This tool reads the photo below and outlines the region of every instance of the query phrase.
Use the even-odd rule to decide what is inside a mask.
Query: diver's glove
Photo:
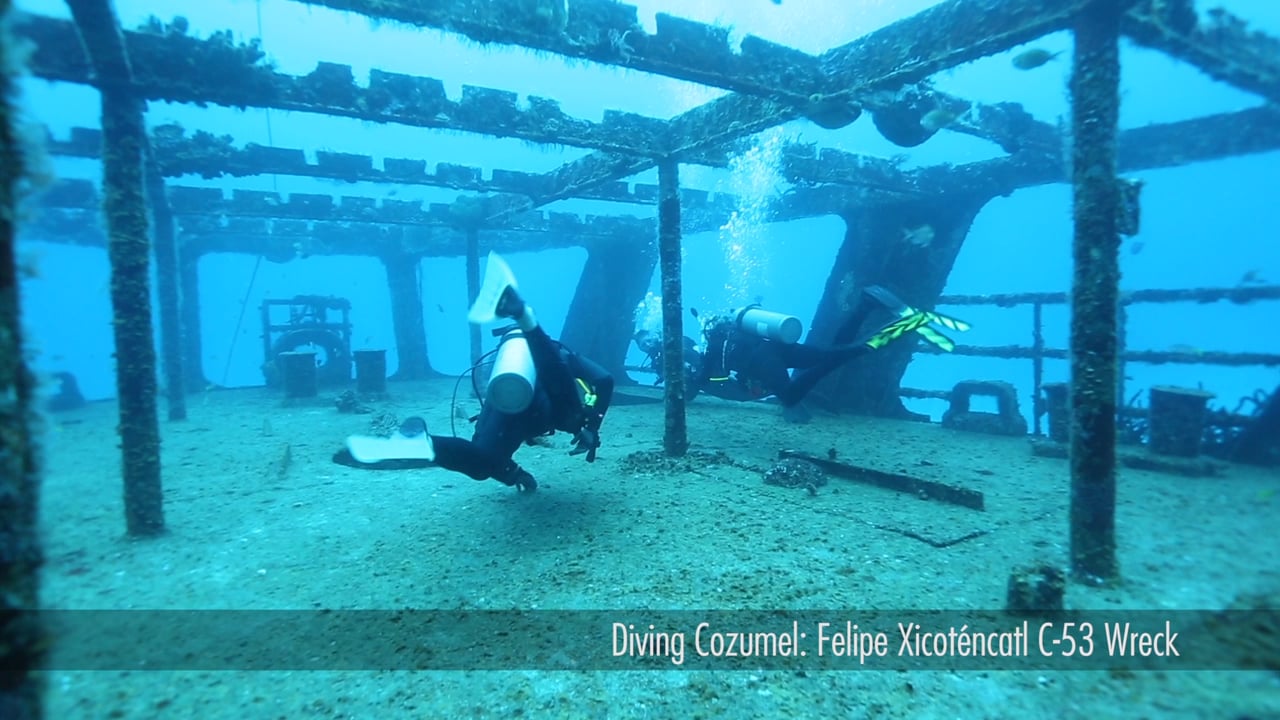
[[[576,433],[573,442],[574,447],[569,453],[571,456],[586,453],[586,460],[590,463],[595,461],[597,448],[600,446],[600,443],[597,431],[584,427]]]

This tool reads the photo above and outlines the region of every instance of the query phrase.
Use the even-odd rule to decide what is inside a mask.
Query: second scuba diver
[[[701,318],[706,349],[700,352],[692,339],[684,338],[686,394],[691,398],[700,392],[735,401],[759,400],[769,396],[777,397],[787,421],[801,423],[809,421],[810,413],[800,402],[821,380],[843,364],[882,347],[914,331],[948,351],[955,347],[950,339],[927,326],[932,322],[962,332],[970,327],[963,321],[910,307],[881,286],[864,288],[854,309],[835,334],[836,346],[821,346],[798,342],[803,328],[797,318],[763,310],[754,304],[725,315]],[[661,373],[661,338],[642,329],[634,339],[649,357],[652,364]],[[864,324],[878,307],[894,318],[859,340]]]

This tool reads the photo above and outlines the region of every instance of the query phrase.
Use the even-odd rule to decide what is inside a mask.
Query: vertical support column
[[[128,533],[135,536],[160,534],[164,528],[156,397],[156,361],[149,286],[150,241],[148,236],[143,171],[147,139],[143,117],[145,103],[133,89],[122,32],[108,0],[68,0],[80,36],[92,64],[102,98],[103,209],[107,220],[117,384],[123,466],[125,508]]]
[[[660,272],[663,301],[663,341],[665,405],[664,451],[671,456],[683,456],[688,448],[683,361],[683,328],[680,205],[677,160],[668,157],[658,163],[659,187],[658,227]]]
[[[143,152],[147,140],[143,119],[143,101],[127,88],[108,86],[102,89],[104,208],[109,233],[108,252],[111,268],[110,292],[112,301],[121,443],[123,458],[125,507],[128,533],[135,536],[156,535],[164,530],[156,394],[156,362],[149,281],[150,250],[143,183]]]
[[[1115,541],[1116,446],[1117,436],[1117,308],[1119,279],[1118,184],[1116,173],[1116,143],[1118,116],[1120,3],[1097,1],[1080,13],[1075,26],[1075,51],[1071,80],[1073,141],[1074,224],[1070,402],[1072,410],[1070,445],[1071,498],[1070,505],[1070,536],[1072,573],[1080,580],[1097,584],[1118,578]]]
[[[198,270],[201,253],[186,244],[177,251],[177,272],[179,309],[183,360],[182,367],[185,379],[185,387],[192,391],[203,390],[210,384],[203,372],[202,328],[199,297],[199,275]]]
[[[471,307],[477,299],[480,289],[479,250],[479,231],[477,227],[468,227],[466,231],[467,243],[466,266],[466,275],[468,299],[467,308]],[[473,365],[478,362],[482,353],[481,344],[481,334],[480,325],[469,323],[470,358]]]
[[[628,379],[625,367],[626,354],[635,330],[635,311],[649,287],[657,261],[656,246],[651,235],[626,233],[593,241],[587,248],[588,255],[567,315],[561,338],[566,344],[594,360],[611,373],[620,384]]]
[[[154,253],[156,261],[157,298],[159,303],[160,335],[169,421],[184,420],[187,416],[182,357],[181,324],[179,318],[179,294],[176,244],[172,214],[166,198],[164,181],[148,147],[146,169],[147,188],[154,225]]]
[[[382,256],[389,287],[393,323],[397,346],[398,368],[394,380],[418,380],[431,376],[421,296],[418,285],[419,257],[408,253],[396,253]]]
[[[11,73],[21,65],[9,34],[0,35],[0,359],[0,480],[0,558],[0,618],[0,658],[5,668],[0,686],[0,714],[16,719],[37,720],[44,717],[42,703],[44,684],[39,674],[47,641],[34,609],[39,607],[39,570],[42,560],[37,518],[40,477],[33,415],[34,381],[24,361],[18,267],[15,250],[16,218],[20,217],[18,187],[23,175],[23,153],[14,132],[14,112],[8,101],[14,91]],[[9,0],[0,0],[0,16],[6,16],[10,9]]]
[[[841,213],[847,225],[846,236],[837,254],[808,336],[809,342],[835,344],[854,341],[855,337],[841,338],[836,335],[856,306],[863,287],[882,284],[912,306],[931,308],[940,295],[974,218],[995,192],[981,187],[945,192],[940,197],[861,207]],[[841,365],[817,386],[842,409],[889,417],[916,417],[903,406],[899,392],[900,382],[912,357],[915,342],[899,342]],[[903,241],[903,227],[931,226],[936,238],[925,248]]]

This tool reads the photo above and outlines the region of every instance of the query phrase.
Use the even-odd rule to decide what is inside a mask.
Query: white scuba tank
[[[486,402],[491,403],[495,409],[508,414],[519,413],[526,409],[532,401],[537,377],[536,369],[527,341],[519,330],[512,330],[503,337],[498,348],[486,390]]]
[[[736,312],[737,324],[739,329],[750,334],[788,344],[798,343],[803,333],[803,324],[797,317],[764,310],[755,305],[749,305]]]

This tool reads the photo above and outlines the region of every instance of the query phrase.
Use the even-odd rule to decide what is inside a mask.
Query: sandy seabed
[[[622,404],[608,413],[597,463],[569,456],[566,435],[516,455],[542,484],[534,495],[435,469],[373,473],[334,465],[329,458],[347,434],[369,432],[371,415],[339,414],[326,396],[309,405],[286,407],[273,390],[255,389],[191,395],[189,421],[162,423],[166,535],[140,541],[125,538],[115,404],[100,403],[49,418],[41,515],[46,553],[42,605],[60,609],[790,609],[1001,608],[1014,566],[1067,562],[1068,471],[1066,461],[1032,456],[1027,440],[952,432],[936,425],[818,414],[809,425],[787,425],[774,406],[700,399],[689,407],[689,433],[694,451],[725,451],[733,463],[709,463],[674,472],[636,470],[626,457],[660,449],[664,413],[661,404]],[[850,671],[270,671],[142,670],[67,671],[46,672],[49,718],[731,717],[952,718],[1280,718],[1280,675],[1268,672]],[[1280,472],[1232,466],[1220,477],[1188,478],[1124,469],[1119,482],[1118,535],[1124,583],[1114,588],[1068,585],[1068,608],[1221,609],[1242,594],[1276,592]],[[817,492],[765,485],[761,473],[784,447],[982,491],[983,513],[834,478]],[[400,417],[421,414],[436,433],[471,432],[451,407],[452,379],[390,385],[391,397],[371,407]],[[941,549],[885,528],[900,528],[942,540],[983,530],[982,536]]]

